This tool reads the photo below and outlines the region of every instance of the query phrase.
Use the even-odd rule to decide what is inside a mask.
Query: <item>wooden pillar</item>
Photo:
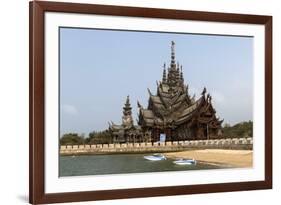
[[[159,134],[159,129],[157,127],[156,132],[156,133],[153,140],[154,142],[157,141],[157,138]]]
[[[167,140],[170,141],[171,141],[171,129],[169,128],[167,128],[167,135],[166,133],[167,137]]]
[[[153,142],[155,140],[157,133],[157,128],[154,128],[152,133],[152,137],[151,141]]]

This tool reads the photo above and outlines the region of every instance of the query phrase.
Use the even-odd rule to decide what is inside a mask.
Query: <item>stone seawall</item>
[[[170,152],[181,151],[191,149],[230,149],[251,150],[253,147],[253,138],[230,138],[228,139],[202,140],[184,141],[179,141],[160,143],[138,143],[116,144],[107,144],[85,145],[74,145],[60,146],[60,155],[67,155],[100,154],[105,154],[128,153],[137,153],[160,152]]]

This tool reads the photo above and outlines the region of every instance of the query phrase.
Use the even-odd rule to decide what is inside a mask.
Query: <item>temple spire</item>
[[[177,81],[180,82],[180,73],[179,62],[177,62],[177,72],[176,73]]]
[[[132,108],[130,104],[129,95],[128,95],[126,99],[126,102],[123,108],[123,112],[124,116],[129,115],[133,114],[132,113],[131,111],[132,109]]]
[[[126,99],[126,102],[123,108],[123,111],[122,124],[124,127],[128,127],[133,126],[132,110],[132,108],[130,104],[129,95],[128,95]]]
[[[165,63],[164,62],[163,71],[162,82],[165,83],[166,83],[167,80],[166,69]]]
[[[173,40],[171,43],[171,68],[175,67],[176,66],[175,63],[175,43]]]
[[[184,81],[182,69],[182,65],[181,64],[180,71],[180,78],[183,84]]]

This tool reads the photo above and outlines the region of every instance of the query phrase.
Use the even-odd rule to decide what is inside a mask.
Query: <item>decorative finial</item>
[[[184,85],[185,84],[182,85],[184,90],[185,90],[188,95],[189,92],[189,85],[188,84]]]
[[[130,95],[127,95],[126,102],[127,105],[130,105],[129,96]]]
[[[152,94],[149,88],[147,88],[149,95],[152,96]]]
[[[201,95],[205,95],[207,91],[205,86],[201,94]]]
[[[137,103],[138,108],[142,108],[142,106],[139,102],[138,100]]]
[[[194,93],[192,99],[195,100],[196,96]]]

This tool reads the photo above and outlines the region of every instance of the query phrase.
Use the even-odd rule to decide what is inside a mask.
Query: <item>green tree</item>
[[[232,126],[228,125],[230,124],[225,124],[222,129],[224,138],[225,137],[237,137],[241,138],[246,137],[253,137],[253,122],[251,121],[247,121],[249,122],[243,122],[236,124]]]
[[[79,145],[84,144],[84,140],[83,136],[80,136],[76,133],[67,133],[63,135],[60,139],[60,145]]]
[[[89,133],[89,137],[87,139],[86,137],[85,143],[90,144],[107,144],[112,143],[112,137],[109,131],[107,130],[103,130],[105,131],[101,131],[97,132],[98,131],[93,131]]]

